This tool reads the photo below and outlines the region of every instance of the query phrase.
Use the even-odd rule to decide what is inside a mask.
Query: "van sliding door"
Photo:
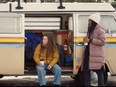
[[[101,22],[103,27],[104,27],[106,34],[106,42],[105,47],[106,47],[105,51],[107,52],[105,52],[106,56],[105,54],[106,58],[106,64],[107,64],[111,74],[116,74],[116,69],[115,65],[116,57],[115,59],[116,55],[116,51],[115,53],[116,49],[116,20],[114,16],[112,15],[102,15],[101,18]]]
[[[6,75],[19,74],[24,74],[24,25],[23,20],[24,22],[24,16],[23,14],[7,13],[1,13],[0,16],[0,74]]]

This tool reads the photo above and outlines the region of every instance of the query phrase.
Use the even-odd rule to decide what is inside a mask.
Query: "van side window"
[[[109,26],[110,29],[111,34],[112,33],[116,33],[116,20],[113,16],[109,16],[109,21],[110,27]]]
[[[21,21],[20,16],[10,16],[6,15],[4,16],[0,16],[0,34],[15,34],[18,33],[16,34],[21,33]]]
[[[106,33],[116,33],[116,19],[111,15],[101,15],[101,25],[104,29]],[[80,18],[78,20],[79,26],[78,24],[79,32],[80,33],[86,33],[87,31],[88,23],[88,19],[89,15],[81,15],[77,18]]]
[[[78,18],[78,22],[79,26],[78,24],[79,32],[80,33],[86,33],[87,32],[88,22],[88,16],[90,15],[80,15]]]
[[[104,28],[106,33],[110,33],[113,34],[111,33],[116,33],[116,19],[111,15],[104,15],[102,16],[101,17],[101,24]]]
[[[104,29],[106,33],[109,33],[109,20],[108,22],[109,18],[108,17],[110,16],[106,15],[102,15],[101,18],[101,25]]]

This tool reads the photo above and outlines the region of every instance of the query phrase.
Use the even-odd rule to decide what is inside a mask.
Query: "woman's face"
[[[44,46],[47,45],[48,41],[48,37],[46,36],[44,36],[43,39],[43,44]]]
[[[92,24],[92,20],[90,18],[88,21],[88,26],[89,28]]]

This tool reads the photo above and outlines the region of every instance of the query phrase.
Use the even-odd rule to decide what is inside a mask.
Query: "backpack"
[[[28,59],[33,59],[34,52],[36,47],[41,41],[41,36],[38,34],[30,32],[26,32],[25,37],[27,38],[25,42],[25,58]]]

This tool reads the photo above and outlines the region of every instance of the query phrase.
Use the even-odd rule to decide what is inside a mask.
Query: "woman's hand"
[[[86,38],[85,37],[83,41],[86,43],[87,43],[91,40],[87,38]]]
[[[48,65],[47,69],[49,70],[53,67],[51,65]]]
[[[42,66],[42,63],[37,64],[40,66]]]

